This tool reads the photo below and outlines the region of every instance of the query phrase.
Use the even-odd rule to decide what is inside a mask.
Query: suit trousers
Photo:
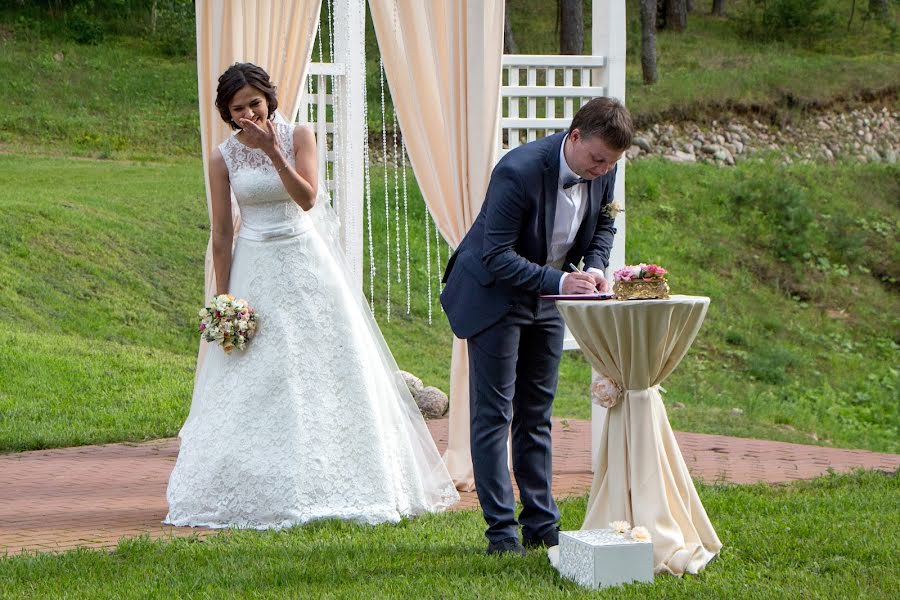
[[[523,507],[519,517],[525,537],[540,538],[557,526],[559,511],[552,496],[552,451],[551,428],[552,402],[556,392],[564,334],[563,322],[554,302],[534,297],[521,304],[517,304],[498,322],[467,340],[470,371],[470,442],[477,493],[488,528],[485,535],[491,543],[519,535],[515,512],[515,499],[508,467],[507,437],[511,430],[512,465]]]

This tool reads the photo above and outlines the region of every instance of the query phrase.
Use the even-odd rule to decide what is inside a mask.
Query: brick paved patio
[[[0,555],[34,551],[62,551],[81,546],[114,547],[120,538],[145,534],[155,537],[191,535],[199,530],[167,527],[160,525],[166,513],[165,487],[179,449],[177,439],[167,439],[138,444],[114,444],[0,455]],[[900,455],[885,454],[691,433],[675,434],[692,476],[708,482],[722,481],[735,483],[780,482],[817,477],[832,469],[839,472],[860,468],[893,471],[900,468]],[[554,420],[554,493],[559,498],[587,493],[591,484],[590,459],[590,422],[571,420]],[[441,451],[446,447],[447,420],[429,421],[429,427]],[[463,493],[459,509],[478,507],[475,493]]]

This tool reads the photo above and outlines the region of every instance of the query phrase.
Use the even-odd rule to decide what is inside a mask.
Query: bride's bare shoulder
[[[295,151],[301,150],[302,149],[315,148],[316,141],[312,126],[307,124],[299,124],[294,127],[293,134],[293,144]]]

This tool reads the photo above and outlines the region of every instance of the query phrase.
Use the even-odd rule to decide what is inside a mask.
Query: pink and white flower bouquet
[[[220,294],[209,301],[198,313],[200,318],[199,329],[202,339],[222,345],[224,352],[229,353],[235,348],[243,351],[250,339],[255,335],[258,325],[258,317],[256,312],[245,299],[235,299],[231,294]]]

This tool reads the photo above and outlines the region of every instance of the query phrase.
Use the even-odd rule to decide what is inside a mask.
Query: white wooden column
[[[365,0],[333,0],[334,14],[334,62],[343,65],[344,77],[338,78],[337,89],[333,90],[335,105],[335,179],[334,204],[342,225],[342,240],[346,256],[352,272],[352,279],[362,290],[363,280],[363,235],[364,167],[363,143],[365,138]]]
[[[606,56],[607,60],[606,68],[594,72],[594,78],[605,88],[607,96],[625,100],[626,64],[626,0],[592,0],[592,54]],[[617,233],[611,252],[609,267],[606,274],[608,280],[612,282],[612,272],[625,264],[625,240],[626,220],[625,213],[619,213],[616,223]],[[592,404],[592,471],[596,466],[596,460],[601,432],[606,419],[607,409]],[[614,200],[625,206],[625,161],[624,156],[618,163],[618,168],[614,196]],[[592,382],[598,375],[592,370]]]

